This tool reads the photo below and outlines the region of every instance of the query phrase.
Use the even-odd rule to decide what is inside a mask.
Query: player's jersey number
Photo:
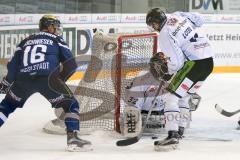
[[[33,46],[27,46],[24,51],[23,63],[25,67],[29,65],[29,61],[31,65],[32,64],[33,64],[45,61],[45,54],[47,50],[47,46],[45,45],[35,45]],[[40,52],[37,52],[38,51]]]

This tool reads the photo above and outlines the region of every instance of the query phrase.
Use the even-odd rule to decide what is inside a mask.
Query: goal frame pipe
[[[121,103],[120,105],[121,99],[121,86],[122,66],[121,68],[122,61],[122,57],[121,53],[122,49],[122,41],[125,39],[132,37],[136,38],[143,37],[153,37],[153,54],[157,53],[157,34],[155,33],[150,33],[148,34],[135,34],[123,35],[119,37],[117,41],[118,41],[118,47],[116,55],[116,73],[115,78],[116,82],[115,107],[115,123],[114,128],[115,126],[115,131],[119,132],[119,133],[121,132],[120,127],[120,113]]]

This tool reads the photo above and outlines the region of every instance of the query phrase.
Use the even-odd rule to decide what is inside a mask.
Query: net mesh
[[[2,80],[5,75],[6,77],[7,71],[7,67],[6,67],[8,60],[9,59],[4,59],[0,58],[0,72],[1,70],[0,75],[0,82]]]
[[[138,72],[148,68],[148,62],[153,53],[156,52],[156,35],[154,34],[131,35],[111,34],[106,35],[101,33],[96,33],[93,38],[92,51],[91,59],[87,58],[85,60],[90,60],[87,68],[75,92],[76,97],[81,105],[80,112],[81,128],[89,128],[109,130],[115,130],[119,131],[119,118],[123,110],[125,102],[125,88],[132,80]],[[79,57],[79,61],[83,62],[83,57]]]

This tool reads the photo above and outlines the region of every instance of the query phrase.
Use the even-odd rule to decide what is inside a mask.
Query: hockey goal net
[[[82,94],[78,98],[81,104],[80,116],[82,128],[99,128],[109,130],[115,130],[120,132],[120,116],[123,110],[125,98],[125,88],[132,80],[138,72],[148,68],[148,63],[153,53],[156,53],[157,49],[157,34],[133,34],[129,35],[117,34],[110,34],[106,35],[101,33],[96,33],[93,38],[92,53],[91,61],[90,62],[83,78],[79,84],[79,88],[76,92],[80,91]]]
[[[125,88],[140,71],[148,69],[149,60],[154,52],[155,54],[157,50],[157,34],[105,34],[98,32],[93,36],[92,53],[87,62],[87,68],[77,85],[75,91],[75,95],[80,103],[80,124],[81,130],[97,130],[95,129],[114,130],[120,133],[120,117],[125,104]],[[76,59],[81,63],[85,60],[83,55]]]

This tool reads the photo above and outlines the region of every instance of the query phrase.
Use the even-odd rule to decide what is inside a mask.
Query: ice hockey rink
[[[239,98],[240,92],[240,74],[212,74],[207,80],[199,92],[202,97],[202,101],[198,110],[193,113],[193,119],[190,127],[186,132],[186,138],[180,141],[179,149],[168,152],[155,152],[153,148],[153,140],[149,137],[143,137],[138,143],[125,147],[118,147],[114,144],[120,138],[111,132],[97,131],[81,137],[92,141],[94,150],[90,152],[65,152],[66,141],[66,137],[62,135],[50,135],[42,132],[42,128],[45,123],[54,118],[53,110],[51,109],[50,105],[43,97],[38,94],[33,95],[27,102],[24,108],[18,110],[12,114],[0,131],[0,160],[23,160],[27,159],[38,160],[91,160],[95,159],[114,160],[132,159],[143,160],[147,159],[166,160],[174,159],[172,160],[188,159],[201,160],[205,159],[209,160],[214,159],[221,160],[232,159],[230,160],[239,159],[240,154],[239,150],[240,146],[240,130],[236,130],[237,122],[239,115],[231,117],[224,117],[215,111],[214,104],[217,103],[230,112],[240,108]],[[4,95],[0,95],[2,100]]]

